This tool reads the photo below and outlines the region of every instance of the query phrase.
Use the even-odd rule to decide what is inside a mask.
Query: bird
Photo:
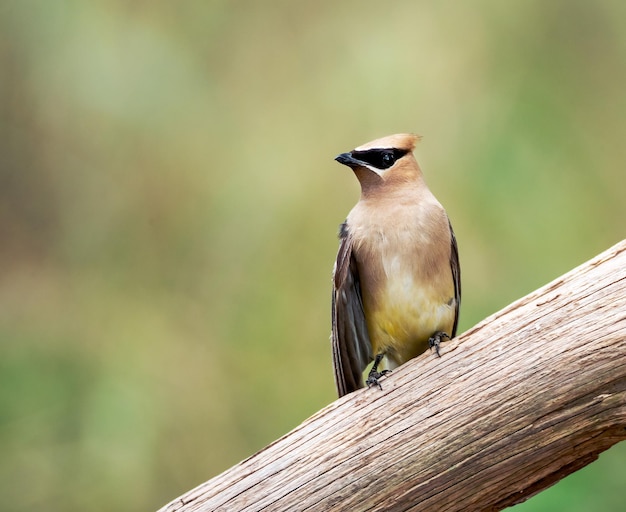
[[[446,211],[428,188],[413,152],[421,136],[405,133],[377,139],[335,157],[336,161],[351,168],[360,183],[361,197],[339,228],[339,247],[333,271],[332,316],[331,342],[336,389],[340,397],[364,387],[363,374],[369,364],[373,363],[365,384],[382,388],[380,378],[430,348],[440,357],[440,342],[456,336],[461,298],[461,283],[459,257],[456,238]],[[386,368],[378,371],[382,361]]]

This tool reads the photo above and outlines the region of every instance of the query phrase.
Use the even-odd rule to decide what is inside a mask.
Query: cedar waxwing
[[[332,322],[332,348],[336,387],[340,397],[363,386],[363,371],[374,360],[366,385],[379,385],[379,378],[390,370],[378,371],[378,366],[384,357],[388,368],[392,369],[415,357],[430,347],[439,355],[440,341],[456,336],[461,294],[460,269],[456,239],[445,210],[427,187],[413,151],[420,137],[410,134],[397,134],[373,141],[336,157],[337,161],[351,168],[360,182],[362,196],[340,228],[340,245],[333,273]]]

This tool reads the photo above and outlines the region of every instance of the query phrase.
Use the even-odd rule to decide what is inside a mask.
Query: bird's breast
[[[436,331],[451,332],[455,316],[454,285],[450,265],[449,246],[416,231],[397,229],[391,232],[378,232],[369,245],[369,249],[362,251],[365,257],[360,266],[361,282],[365,316],[374,353],[386,353],[392,364],[399,365],[416,356],[428,348],[428,340]]]

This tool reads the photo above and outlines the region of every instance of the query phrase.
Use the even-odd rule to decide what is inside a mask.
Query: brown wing
[[[343,223],[341,227],[340,234],[340,245],[335,266],[333,278],[332,311],[332,347],[335,382],[339,397],[363,387],[362,373],[366,367],[373,359],[370,341],[365,321],[358,270],[356,261],[352,249],[353,242],[347,224]]]
[[[461,284],[460,267],[457,242],[454,232],[449,221],[451,240],[451,252],[450,261],[453,279],[454,280],[455,298],[456,305],[455,318],[451,335],[452,338],[456,336],[457,327],[458,325],[459,313],[461,298]]]

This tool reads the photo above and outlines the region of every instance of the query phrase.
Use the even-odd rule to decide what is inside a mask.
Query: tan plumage
[[[438,349],[440,339],[456,336],[461,292],[457,245],[447,214],[425,184],[421,171],[412,153],[419,138],[411,134],[397,134],[370,142],[350,152],[339,155],[336,160],[352,168],[361,185],[361,199],[349,214],[340,231],[340,246],[333,274],[332,341],[335,378],[338,394],[342,396],[363,386],[362,371],[376,358],[367,383],[378,384],[377,364],[384,355],[390,368],[400,365],[432,346]]]

